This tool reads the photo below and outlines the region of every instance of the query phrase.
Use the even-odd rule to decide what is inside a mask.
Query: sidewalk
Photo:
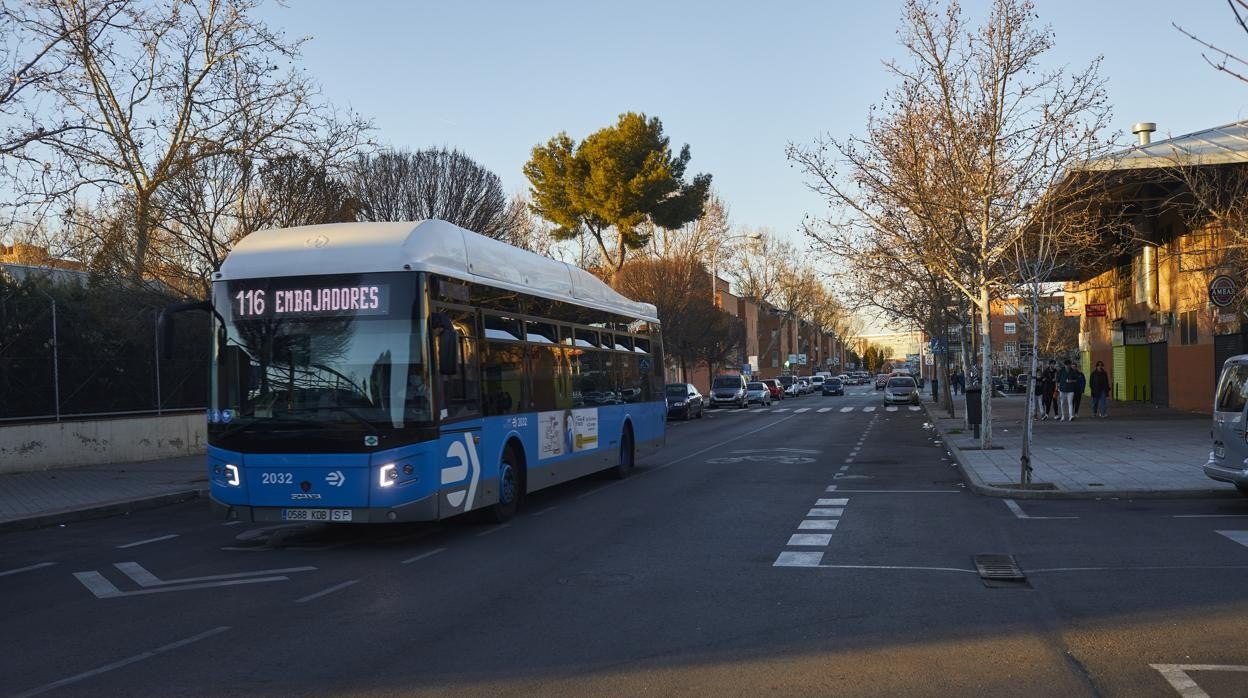
[[[1108,418],[1101,419],[1091,416],[1090,399],[1085,396],[1079,415],[1073,422],[1035,421],[1032,446],[1032,489],[1019,488],[1025,398],[1021,394],[992,398],[993,450],[985,451],[963,423],[964,399],[955,395],[957,418],[952,419],[925,395],[924,406],[974,491],[985,495],[1022,498],[1171,497],[1240,496],[1233,486],[1206,478],[1201,468],[1210,454],[1210,417],[1136,403],[1111,403]]]
[[[99,465],[0,475],[0,531],[27,529],[108,516],[131,511],[160,506],[205,495],[208,487],[205,455],[123,464]]]

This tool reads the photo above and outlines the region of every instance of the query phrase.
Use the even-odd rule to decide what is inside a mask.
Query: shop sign
[[[1212,280],[1208,286],[1208,292],[1210,301],[1217,307],[1226,307],[1230,305],[1239,291],[1239,284],[1233,277],[1226,275],[1219,275]]]
[[[1107,304],[1103,303],[1089,303],[1084,305],[1084,317],[1107,317]]]
[[[1064,296],[1064,315],[1067,317],[1079,317],[1082,313],[1081,304],[1082,296],[1075,294],[1069,293]]]

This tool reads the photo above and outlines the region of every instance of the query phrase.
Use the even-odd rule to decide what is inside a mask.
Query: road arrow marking
[[[325,479],[330,486],[340,487],[344,483],[345,477],[342,472],[337,470],[328,474]]]

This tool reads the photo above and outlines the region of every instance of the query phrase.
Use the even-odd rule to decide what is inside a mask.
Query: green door
[[[1148,401],[1151,394],[1150,357],[1148,345],[1126,345],[1125,350],[1125,380],[1123,386],[1123,395],[1121,399],[1135,401]]]

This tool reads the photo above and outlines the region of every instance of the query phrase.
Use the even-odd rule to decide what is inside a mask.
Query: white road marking
[[[885,570],[924,571],[936,571],[959,572],[974,574],[978,574],[978,570],[959,568],[924,566],[880,565],[849,565],[831,564],[825,565],[821,564],[817,567],[829,569]]]
[[[965,490],[845,490],[840,493],[871,493],[894,494],[948,494],[952,493],[963,494]],[[826,491],[832,492],[835,488],[834,487]]]
[[[898,407],[896,406],[888,406],[884,409],[888,412],[896,412],[898,411]]]
[[[57,564],[52,562],[43,562],[23,567],[0,572],[0,577],[18,574],[23,572],[32,571]]]
[[[1172,518],[1248,518],[1248,514],[1242,514],[1238,515],[1234,514],[1195,514],[1191,515],[1173,515]]]
[[[90,678],[191,644],[225,632],[231,629],[230,626],[221,626],[188,638],[174,642],[104,666],[53,682],[19,694],[14,698],[28,698]]]
[[[780,447],[778,448],[755,449],[734,450],[730,452],[734,454],[755,453],[789,452],[798,453],[804,453],[817,454],[822,452],[814,449],[801,449]]]
[[[806,515],[809,517],[838,517],[843,516],[844,508],[811,508]]]
[[[115,567],[141,587],[149,587],[208,582],[223,580],[279,575],[309,571],[315,571],[317,567],[309,566],[263,570],[167,580],[162,580],[135,562],[114,563]]]
[[[487,529],[476,534],[477,537],[481,537],[489,535],[503,529],[509,528],[513,523],[506,523],[493,526]]]
[[[789,408],[785,408],[781,407],[783,408],[777,408],[773,410],[773,412],[778,413],[785,412],[789,411]]]
[[[1216,532],[1241,545],[1248,547],[1248,531],[1243,530],[1229,531],[1220,530]]]
[[[815,505],[826,506],[846,506],[849,500],[848,498],[818,498]],[[828,489],[835,490],[835,486],[834,486]]]
[[[305,603],[330,594],[358,583],[359,580],[351,580],[342,583],[312,594],[297,599],[294,603]]]
[[[798,408],[794,410],[795,414],[799,413],[803,413],[808,411],[812,408],[806,407],[802,408]]]
[[[839,412],[846,413],[851,412],[856,408],[852,407],[842,407]]]
[[[861,448],[855,448],[851,450],[850,454],[851,456],[855,456],[859,453],[860,449]]]
[[[238,525],[244,523],[242,520],[232,520],[234,521],[229,521],[221,525],[226,526],[231,526]]]
[[[913,406],[909,406],[909,410],[913,412],[921,411],[923,409],[919,406],[915,406],[911,405]]]
[[[749,410],[753,413],[759,413],[766,412],[768,408],[755,408],[757,409]]]
[[[876,408],[873,406],[867,406],[862,408],[862,411],[867,413],[874,412]]]
[[[399,563],[405,565],[431,557],[445,551],[445,548],[439,548],[404,560]]]
[[[1240,665],[1167,664],[1150,664],[1149,666],[1157,670],[1178,693],[1185,698],[1210,698],[1208,694],[1188,675],[1188,671],[1207,671],[1248,672],[1248,666]]]
[[[787,544],[788,546],[826,546],[830,544],[832,534],[792,534]]]
[[[848,470],[848,466],[847,465],[839,468],[840,473],[841,472],[844,472]]]
[[[819,552],[794,552],[786,551],[780,553],[773,566],[794,567],[815,567],[819,565],[822,559],[823,553]]]
[[[801,522],[798,527],[799,530],[835,530],[839,522],[839,519],[806,519]]]
[[[834,408],[828,407],[818,408],[818,413],[825,413],[830,411]]]
[[[116,546],[117,549],[125,549],[147,544],[172,539],[180,536],[177,534],[169,534],[163,536],[142,540]]]
[[[825,492],[833,492],[837,491],[838,487],[837,485],[831,485],[827,487],[826,486]]]
[[[1004,499],[1003,501],[1007,507],[1011,510],[1018,519],[1039,520],[1054,520],[1077,519],[1080,517],[1074,516],[1033,516],[1026,514],[1016,502],[1012,499]]]
[[[852,464],[854,462],[854,458],[852,457],[848,457],[843,461],[848,464]]]

